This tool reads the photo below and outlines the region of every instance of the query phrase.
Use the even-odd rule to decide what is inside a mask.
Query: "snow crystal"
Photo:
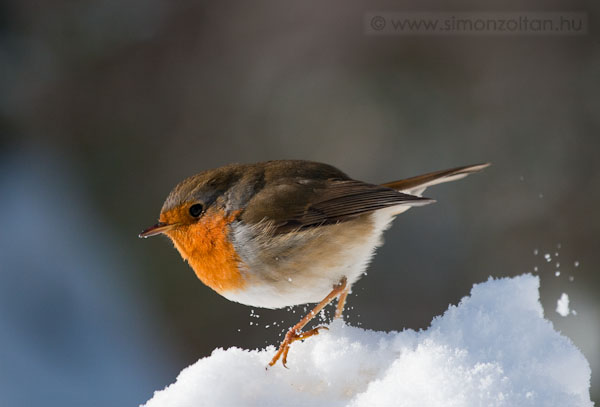
[[[434,318],[429,328],[421,331],[377,332],[349,326],[338,320],[317,336],[292,345],[286,369],[279,364],[269,369],[265,368],[275,351],[274,346],[252,351],[235,348],[214,350],[211,356],[201,359],[180,373],[175,383],[154,394],[146,407],[229,406],[311,406],[315,405],[344,406],[592,406],[589,393],[591,371],[585,358],[569,339],[554,330],[552,323],[544,318],[539,298],[539,278],[527,274],[513,278],[491,279],[473,287],[470,296],[463,298],[457,306],[451,305],[443,315]]]
[[[570,312],[569,307],[569,298],[567,294],[566,293],[562,293],[561,297],[557,300],[557,304],[556,311],[559,314],[564,317],[568,316]]]

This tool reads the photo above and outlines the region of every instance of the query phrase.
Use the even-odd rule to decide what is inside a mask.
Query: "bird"
[[[346,299],[352,287],[365,272],[376,250],[382,243],[382,235],[395,217],[412,207],[426,205],[436,201],[421,195],[427,187],[459,179],[488,167],[489,163],[457,167],[381,184],[373,184],[353,179],[340,170],[328,164],[303,160],[277,160],[250,164],[232,164],[198,173],[181,181],[169,193],[161,209],[158,222],[140,233],[141,238],[165,234],[201,281],[226,299],[249,306],[274,309],[303,304],[318,304],[288,331],[268,366],[274,366],[280,358],[286,368],[291,343],[319,334],[324,325],[303,332],[304,327],[326,306],[337,297],[337,304],[334,318],[342,318]]]

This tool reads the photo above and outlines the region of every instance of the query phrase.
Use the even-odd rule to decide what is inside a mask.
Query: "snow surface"
[[[566,293],[562,293],[561,297],[557,300],[557,304],[556,311],[559,314],[564,317],[568,316],[570,312],[569,305],[569,298],[567,294]]]
[[[155,394],[146,407],[229,406],[427,406],[592,406],[589,393],[591,371],[585,358],[570,340],[553,329],[552,323],[544,318],[539,298],[539,278],[527,274],[513,278],[491,279],[473,287],[470,296],[464,297],[457,306],[451,305],[444,315],[434,318],[429,328],[423,331],[377,332],[349,326],[340,321],[332,322],[329,330],[305,341],[293,344],[289,355],[288,370],[279,365],[264,369],[276,349],[272,346],[259,350],[250,351],[237,348],[217,349],[209,356],[182,371],[174,384]]]

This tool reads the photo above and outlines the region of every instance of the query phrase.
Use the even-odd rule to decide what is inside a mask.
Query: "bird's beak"
[[[162,222],[160,222],[148,228],[141,232],[138,236],[140,238],[145,238],[153,236],[164,233],[174,228],[178,224],[169,224]]]

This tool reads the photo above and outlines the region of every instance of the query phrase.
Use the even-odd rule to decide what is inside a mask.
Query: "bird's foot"
[[[324,326],[320,326],[305,332],[300,332],[294,328],[290,329],[287,333],[278,350],[269,364],[269,366],[275,365],[281,356],[283,366],[287,368],[287,357],[290,347],[292,343],[298,340],[303,340],[307,338],[319,334],[320,329],[324,329],[328,330],[328,328]]]

